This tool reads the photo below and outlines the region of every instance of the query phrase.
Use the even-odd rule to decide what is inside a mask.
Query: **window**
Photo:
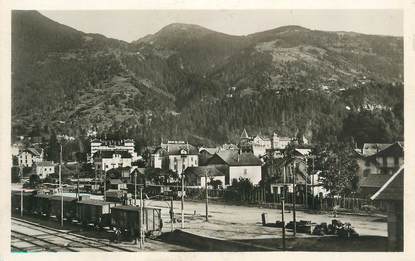
[[[394,157],[394,164],[395,166],[399,166],[400,165],[399,162],[399,157]]]
[[[368,177],[371,171],[369,170],[371,169],[365,169],[363,173],[364,178],[365,177]]]
[[[368,167],[370,166],[370,161],[366,160],[368,161],[365,161],[365,166]]]

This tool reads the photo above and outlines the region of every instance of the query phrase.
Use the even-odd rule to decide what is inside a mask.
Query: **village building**
[[[118,168],[131,167],[132,165],[132,158],[131,154],[126,151],[100,151],[94,154],[94,160],[95,170],[103,171],[105,172],[111,169]]]
[[[208,165],[222,165],[226,166],[228,170],[225,174],[226,174],[225,179],[224,186],[228,186],[231,185],[233,180],[237,180],[240,178],[245,178],[250,180],[254,185],[258,185],[261,180],[262,176],[262,172],[261,167],[262,163],[254,154],[250,153],[240,153],[237,151],[221,151],[217,153],[208,161]]]
[[[293,139],[293,138],[281,136],[278,136],[278,134],[274,132],[272,136],[272,149],[277,150],[281,150],[285,149],[285,148]]]
[[[151,154],[150,163],[150,167],[164,169],[173,171],[179,174],[183,173],[187,167],[193,167],[199,165],[198,152],[197,148],[183,141],[168,141],[167,143],[163,143]]]
[[[186,178],[187,186],[190,187],[204,188],[206,184],[206,179],[208,185],[214,180],[220,182],[222,188],[225,186],[226,178],[229,174],[229,169],[226,165],[220,164],[218,165],[211,165],[194,167],[190,167],[186,169],[185,174]]]
[[[199,166],[203,166],[207,164],[208,160],[216,153],[219,151],[219,148],[208,148],[203,147],[199,148]]]
[[[392,144],[364,144],[362,150],[357,151],[357,158],[358,170],[356,174],[358,177],[358,192],[362,198],[367,198],[374,194],[404,163],[404,144],[401,142],[396,142]]]
[[[403,166],[392,175],[389,178],[371,198],[372,200],[379,201],[386,203],[388,216],[387,220],[388,224],[388,249],[391,251],[403,251],[404,228],[404,213],[403,209],[404,189],[404,168]]]
[[[26,148],[28,149],[23,149],[18,155],[18,165],[21,167],[30,167],[30,168],[35,164],[39,162],[43,161],[43,151],[42,149],[30,148]]]
[[[121,151],[128,152],[131,156],[132,161],[135,161],[139,159],[139,157],[135,151],[135,145],[134,141],[130,139],[114,141],[112,140],[100,140],[96,139],[91,141],[91,143],[90,160],[92,164],[93,162],[94,157],[97,152],[111,152],[116,151],[120,152]]]
[[[120,179],[110,179],[109,184],[109,189],[118,190],[128,189],[127,188],[127,184],[125,183]]]
[[[49,161],[41,161],[43,162],[39,162],[35,163],[35,171],[36,175],[38,175],[40,179],[44,179],[48,177],[50,174],[54,174],[55,172],[55,165],[53,162]]]
[[[265,155],[267,150],[270,149],[271,149],[272,145],[271,139],[267,137],[259,135],[258,135],[252,139],[252,150],[255,156],[260,157],[264,156]]]

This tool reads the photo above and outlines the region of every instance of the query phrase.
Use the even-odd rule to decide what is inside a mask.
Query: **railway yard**
[[[105,230],[98,231],[82,229],[75,225],[71,224],[65,224],[63,228],[57,228],[56,222],[29,217],[19,218],[13,217],[11,225],[11,251],[14,252],[125,252],[148,251],[190,251],[190,248],[173,245],[153,239],[146,238],[143,249],[133,242],[122,242],[116,243],[111,242],[109,231]]]

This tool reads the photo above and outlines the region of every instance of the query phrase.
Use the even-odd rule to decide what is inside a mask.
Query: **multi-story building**
[[[208,162],[208,167],[213,165],[217,167],[225,166],[226,171],[222,170],[223,173],[225,173],[223,186],[227,186],[231,185],[233,180],[237,180],[240,178],[245,178],[250,180],[254,185],[258,185],[262,178],[262,172],[261,168],[262,162],[252,153],[240,153],[234,150],[230,150],[226,151],[221,151],[215,154]]]
[[[32,167],[35,163],[43,161],[43,151],[42,149],[28,148],[23,150],[18,154],[18,165],[21,167]]]
[[[101,170],[105,172],[111,169],[118,168],[132,167],[132,158],[131,154],[126,151],[100,151],[94,154],[94,161],[95,169],[97,170]]]
[[[359,191],[362,196],[369,196],[375,193],[404,163],[404,146],[403,142],[396,142],[392,144],[364,144],[362,150],[357,150],[357,162],[359,167],[357,173],[359,180]]]
[[[37,162],[35,165],[35,172],[39,177],[40,179],[44,179],[48,177],[50,174],[54,174],[55,172],[55,165],[53,162],[49,161],[44,161],[40,162]]]
[[[266,150],[271,149],[272,146],[271,139],[267,137],[258,135],[252,139],[252,150],[255,156],[260,157],[265,155],[266,154]]]
[[[130,139],[126,139],[126,140],[117,141],[109,140],[92,140],[91,143],[91,150],[90,154],[91,162],[93,162],[94,156],[97,152],[112,151],[119,151],[117,152],[123,151],[127,152],[131,155],[132,161],[136,161],[138,158],[137,152],[136,154],[135,150],[135,146],[134,141]]]
[[[169,141],[166,143],[162,143],[151,155],[150,162],[150,166],[154,168],[168,169],[181,174],[188,167],[194,167],[198,166],[198,152],[197,148],[183,141]]]
[[[272,149],[276,150],[280,150],[285,149],[285,148],[293,139],[294,138],[280,136],[279,137],[277,133],[273,133],[272,140]]]

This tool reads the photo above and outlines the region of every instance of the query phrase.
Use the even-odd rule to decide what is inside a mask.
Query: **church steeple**
[[[249,137],[245,128],[244,129],[240,137],[242,139],[249,139]]]

